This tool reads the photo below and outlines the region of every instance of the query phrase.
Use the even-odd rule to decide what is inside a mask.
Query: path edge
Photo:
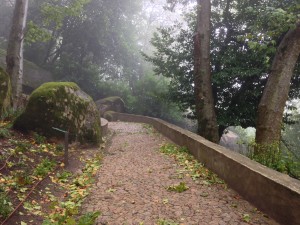
[[[281,224],[288,225],[300,225],[300,181],[278,172],[270,169],[244,156],[209,141],[198,135],[177,126],[156,118],[130,114],[120,113],[113,113],[113,120],[117,121],[143,123],[150,124],[158,131],[178,145],[187,147],[192,155],[200,162],[204,164],[209,169],[216,173],[221,178],[232,188],[261,211],[274,219]]]

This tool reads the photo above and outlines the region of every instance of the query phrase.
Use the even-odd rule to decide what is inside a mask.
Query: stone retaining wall
[[[159,119],[137,115],[118,113],[113,113],[114,121],[118,120],[126,122],[134,122],[151,124],[157,130],[177,144],[181,146],[186,146],[193,155],[208,168],[214,172],[226,182],[229,186],[254,205],[260,210],[276,220],[280,223],[286,225],[295,225],[300,224],[300,181],[292,178],[287,175],[274,171],[239,154],[231,151],[219,145],[213,143],[200,136]]]

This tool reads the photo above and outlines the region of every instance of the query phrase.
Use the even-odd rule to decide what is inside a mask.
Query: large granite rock
[[[95,104],[91,97],[81,90],[75,83],[69,82],[50,82],[42,85],[31,94],[25,110],[17,119],[14,124],[14,128],[25,131],[29,131],[32,130],[40,133],[48,137],[59,137],[63,135],[52,127],[70,131],[71,136],[77,135],[78,140],[82,143],[90,143],[99,144],[101,141],[101,129],[99,113]]]
[[[7,110],[10,106],[11,88],[9,75],[5,72],[3,68],[0,67],[0,115],[1,117],[2,113],[6,112]]]
[[[100,111],[101,116],[103,116],[105,112],[109,111],[120,112],[120,113],[125,112],[125,104],[123,100],[120,97],[116,96],[112,96],[114,97],[109,97],[102,99],[98,100],[95,102],[99,111]]]
[[[53,75],[49,72],[39,67],[33,63],[27,60],[24,60],[23,84],[23,92],[26,94],[30,94],[33,90],[37,88],[42,84],[48,82],[50,82],[54,80]],[[5,61],[6,55],[6,51],[2,49],[0,49],[0,65],[4,68],[6,68],[6,59]]]

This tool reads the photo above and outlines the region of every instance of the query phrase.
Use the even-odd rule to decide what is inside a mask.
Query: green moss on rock
[[[101,128],[99,114],[96,106],[91,97],[81,90],[75,83],[69,82],[50,82],[42,85],[33,92],[30,97],[24,113],[15,121],[14,128],[26,131],[32,130],[41,133],[46,136],[51,137],[61,137],[61,133],[53,129],[53,127],[59,128],[63,130],[69,130],[72,136],[77,135],[78,140],[83,143],[92,143],[99,144],[101,141]]]
[[[5,72],[3,68],[0,67],[0,116],[7,111],[10,106],[11,90],[11,85],[9,75]]]

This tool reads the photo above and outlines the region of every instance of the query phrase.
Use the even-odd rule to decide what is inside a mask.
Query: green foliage
[[[15,181],[16,179],[16,184],[20,187],[32,184],[33,183],[33,179],[30,175],[30,172],[27,170],[19,170],[21,171],[16,171],[16,173],[14,173]]]
[[[34,173],[36,176],[45,177],[48,173],[52,171],[56,165],[56,162],[52,161],[47,158],[46,158],[44,159],[43,159],[41,163],[37,165],[37,167],[35,169]]]
[[[179,225],[179,223],[177,223],[171,220],[161,219],[160,219],[157,221],[157,225]]]
[[[27,24],[27,30],[25,38],[26,44],[28,44],[38,42],[46,42],[50,40],[51,38],[51,34],[47,30],[40,27],[32,21],[28,21]]]
[[[0,120],[3,121],[8,121],[7,127],[10,127],[14,121],[23,111],[23,109],[13,110],[13,108],[9,108],[9,109],[1,114]]]
[[[129,111],[130,111],[135,101],[135,96],[133,96],[132,91],[131,92],[129,85],[125,82],[119,81],[115,80],[117,81],[101,81],[97,86],[98,92],[94,93],[97,94],[92,97],[95,99],[102,99],[111,96],[118,96],[125,101],[125,105]]]
[[[64,146],[62,144],[58,144],[57,146],[56,144],[56,151],[58,152],[62,152],[64,150]]]
[[[243,214],[243,221],[247,222],[248,224],[251,220],[251,218],[249,214]]]
[[[75,219],[79,213],[79,209],[81,206],[83,199],[88,195],[89,189],[93,182],[93,178],[100,166],[100,162],[101,158],[99,155],[95,155],[94,157],[90,159],[85,161],[85,166],[82,170],[82,173],[73,178],[70,182],[66,182],[67,177],[70,175],[67,171],[60,174],[57,174],[58,182],[64,185],[64,186],[68,191],[68,198],[63,201],[59,202],[57,201],[53,202],[54,206],[52,211],[48,214],[43,222],[43,225],[61,225],[65,224],[78,225],[85,225],[94,224],[95,220],[101,214],[98,211],[94,212],[90,212],[81,216],[79,219]],[[57,213],[57,209],[58,210],[64,213],[59,214]]]
[[[140,7],[139,1],[126,0],[122,1],[99,1],[95,0],[51,1],[47,0],[43,2],[35,0],[29,6],[28,20],[35,33],[34,37],[28,39],[38,40],[35,36],[42,36],[38,42],[28,45],[25,52],[26,56],[37,64],[46,66],[50,69],[54,71],[59,75],[59,79],[75,81],[85,90],[88,90],[84,86],[84,80],[94,79],[85,85],[92,89],[98,81],[99,75],[107,78],[118,79],[120,74],[128,80],[139,75],[135,72],[140,70],[138,48],[136,40],[136,28],[132,21],[138,17],[137,11]],[[96,70],[98,71],[97,77],[87,77]],[[49,34],[51,35],[51,39],[43,38]],[[45,31],[49,32],[44,36]],[[37,25],[40,29],[35,29]],[[47,43],[42,43],[42,41],[47,41]]]
[[[54,25],[55,29],[59,29],[62,28],[64,20],[67,17],[78,17],[81,15],[85,5],[91,1],[89,0],[73,0],[75,1],[71,1],[68,5],[59,5],[51,4],[47,2],[43,4],[41,9],[43,16],[44,21],[43,22],[45,26],[47,26]]]
[[[283,173],[285,173],[289,175],[298,179],[300,179],[300,162],[294,158],[293,158],[291,154],[283,151],[282,148],[279,143],[275,143],[266,145],[260,145],[253,143],[250,147],[255,150],[251,153],[249,157],[253,160],[254,160],[268,167]]]
[[[221,130],[229,126],[240,126],[244,127],[255,126],[257,107],[265,84],[271,61],[280,40],[280,36],[295,25],[295,19],[300,16],[296,13],[300,6],[293,1],[272,1],[242,0],[237,4],[224,1],[212,1],[212,24],[211,53],[213,88],[219,126]],[[168,27],[159,28],[152,38],[151,43],[156,49],[152,55],[145,56],[146,60],[153,64],[155,73],[172,79],[169,84],[171,97],[176,102],[184,109],[194,110],[193,73],[193,37],[195,29],[196,13],[193,9],[186,14],[187,29],[179,23]],[[293,76],[291,96],[298,96],[299,76]]]
[[[12,209],[12,204],[10,200],[5,194],[6,193],[0,192],[0,219],[1,217],[5,218],[12,212],[13,208]]]
[[[188,153],[188,149],[185,147],[178,147],[177,145],[166,143],[168,144],[164,144],[160,147],[160,151],[165,154],[175,158],[179,165],[183,167],[183,170],[178,171],[178,178],[182,178],[182,176],[186,175],[190,176],[193,180],[198,182],[199,179],[202,179],[204,184],[208,185],[213,184],[224,184],[224,181],[220,179],[217,175],[205,168],[203,164],[199,163],[192,155]]]
[[[98,211],[96,212],[91,212],[87,213],[79,218],[77,225],[92,225],[94,224],[96,219],[100,216],[101,213]]]
[[[33,135],[34,141],[38,144],[42,144],[46,143],[46,137],[43,136],[38,134],[39,133],[34,132]]]
[[[57,172],[59,173],[56,173],[56,177],[58,178],[59,182],[65,183],[68,182],[68,178],[72,176],[72,173],[67,171],[62,171],[61,173]]]
[[[181,183],[177,185],[173,185],[168,187],[167,188],[168,191],[172,191],[176,192],[181,193],[189,189],[189,187],[183,182],[179,182]]]
[[[0,127],[0,139],[7,138],[9,138],[11,136],[10,131],[9,129]]]
[[[232,3],[232,8],[226,8],[227,4],[218,1],[218,3],[214,2],[216,9],[221,8],[224,12],[221,17],[217,12],[213,11],[212,24],[212,40],[211,49],[213,80],[213,87],[216,106],[218,123],[221,128],[231,125],[254,126],[256,110],[257,105],[262,92],[262,83],[264,83],[263,72],[267,69],[266,54],[249,49],[246,42],[241,42],[237,34],[246,31],[240,29],[243,23],[243,18],[234,15],[230,10],[237,10]],[[176,102],[184,109],[189,108],[194,111],[194,107],[193,72],[193,38],[196,22],[195,10],[186,14],[186,20],[188,24],[188,28],[183,28],[179,23],[167,28],[160,28],[153,38],[151,42],[156,49],[153,56],[146,56],[146,59],[154,64],[154,72],[172,79],[169,84],[171,97]],[[237,15],[244,12],[236,11]]]
[[[24,140],[20,141],[11,140],[11,143],[15,145],[15,152],[16,154],[20,152],[21,153],[25,153],[23,152],[29,151],[32,146],[32,144],[28,141]]]
[[[235,133],[239,136],[240,139],[238,144],[243,144],[248,145],[254,142],[255,140],[255,128],[251,127],[249,127],[245,129],[240,126],[234,126],[236,127],[231,126],[227,128],[226,129]]]
[[[286,118],[284,126],[282,130],[282,146],[286,151],[291,153],[294,157],[296,159],[300,162],[300,148],[299,150],[300,142],[300,134],[299,136],[300,128],[300,124],[299,103],[299,99],[296,99],[291,105],[287,107]]]
[[[105,82],[100,82],[99,87],[98,85],[99,95],[95,99],[103,98],[109,96],[118,96],[125,101],[126,112],[130,113],[137,114],[159,118],[164,119],[170,122],[180,124],[182,120],[182,113],[179,108],[177,104],[172,101],[169,97],[168,81],[163,77],[157,77],[153,75],[149,74],[144,76],[136,82],[133,90],[130,90],[130,86],[123,82],[113,82],[109,81]]]
[[[135,86],[135,93],[140,93],[135,96],[135,100],[134,105],[131,106],[131,112],[142,115],[155,117],[164,119],[171,122],[175,123],[181,121],[181,112],[176,104],[169,99],[168,92],[169,92],[168,85],[168,81],[162,77],[156,77],[152,75],[146,75],[137,82]]]
[[[278,3],[278,1],[274,1],[267,4],[261,4],[257,7],[252,7],[250,6],[246,8],[247,13],[258,19],[249,22],[249,27],[252,32],[247,34],[246,38],[250,40],[249,44],[251,48],[256,48],[259,50],[267,50],[276,51],[277,40],[282,34],[286,33],[289,29],[294,29],[299,18],[299,14],[298,13],[299,9],[299,5],[295,2],[285,3]]]

